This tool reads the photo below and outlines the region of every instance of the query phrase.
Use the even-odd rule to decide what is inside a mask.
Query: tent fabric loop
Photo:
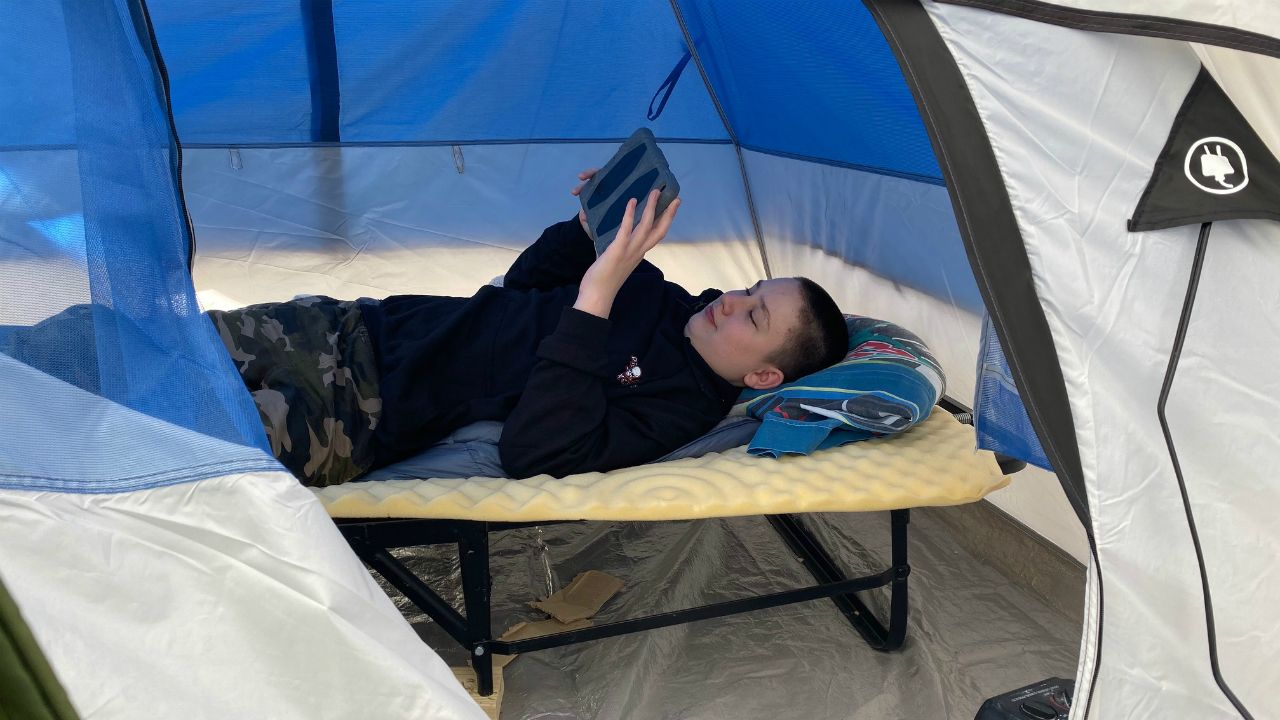
[[[647,117],[651,122],[657,120],[663,112],[678,81],[692,56],[690,52],[686,50],[671,72],[655,92],[650,102]],[[655,109],[654,105],[655,102],[659,103]]]

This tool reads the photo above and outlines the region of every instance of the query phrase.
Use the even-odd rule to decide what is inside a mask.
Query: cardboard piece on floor
[[[531,603],[532,607],[542,610],[564,624],[594,616],[612,596],[622,588],[624,583],[619,579],[602,572],[591,570],[579,574],[566,586],[545,599]]]
[[[594,625],[590,619],[581,619],[567,624],[554,619],[549,619],[534,622],[522,622],[515,625],[502,634],[498,639],[505,641],[514,641],[585,628]],[[515,659],[516,655],[506,655],[495,653],[493,657],[494,668],[503,668]]]
[[[464,688],[486,713],[491,720],[499,720],[504,687],[504,683],[502,671],[495,663],[493,674],[493,693],[486,697],[479,695],[477,691],[478,685],[474,670],[469,667],[449,667]]]

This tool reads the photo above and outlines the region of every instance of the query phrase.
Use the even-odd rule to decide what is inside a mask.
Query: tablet
[[[653,189],[661,189],[654,217],[659,217],[679,194],[679,186],[651,131],[646,128],[639,128],[627,139],[608,163],[585,184],[579,196],[598,255],[602,253],[617,235],[629,200],[635,197],[638,201],[636,216],[637,220],[645,206],[648,195]]]

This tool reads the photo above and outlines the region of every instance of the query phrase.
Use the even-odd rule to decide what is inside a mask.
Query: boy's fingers
[[[660,194],[659,190],[654,190],[650,192],[646,201],[646,206],[642,214],[641,225],[646,229],[652,227],[656,210],[657,200]]]
[[[664,238],[670,227],[681,202],[677,197],[667,208],[658,222],[653,234],[656,238],[652,244],[655,245]]]
[[[586,181],[590,180],[596,173],[598,169],[592,168],[579,172],[577,178],[583,182],[571,190],[571,195],[578,196],[585,185]]]
[[[624,243],[630,238],[634,220],[635,210],[637,203],[636,199],[632,198],[628,202],[621,225],[620,225],[615,238],[615,243],[619,242]]]
[[[646,253],[662,241],[668,232],[674,218],[679,201],[677,200],[672,203],[658,220],[655,227],[651,229],[646,239],[645,248]]]

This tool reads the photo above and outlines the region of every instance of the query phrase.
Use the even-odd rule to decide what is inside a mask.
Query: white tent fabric
[[[1188,519],[1155,411],[1196,244],[1197,226],[1142,233],[1117,230],[1136,206],[1184,96],[1201,67],[1194,49],[1186,42],[1089,33],[961,7],[931,4],[929,11],[958,63],[989,135],[1026,247],[1068,389],[1090,500],[1096,549],[1089,618],[1096,623],[1085,635],[1077,697],[1092,697],[1093,712],[1080,703],[1072,717],[1233,717],[1239,714],[1213,678],[1203,593]],[[1280,227],[1264,220],[1214,223],[1205,270],[1168,412],[1207,568],[1221,673],[1239,701],[1259,718],[1269,707],[1268,691],[1280,681],[1280,666],[1263,658],[1280,637],[1274,599],[1280,592],[1280,579],[1271,563],[1280,532],[1266,515],[1276,502],[1276,486],[1266,476],[1280,459],[1274,424],[1280,416],[1280,383],[1269,369],[1280,348],[1280,333],[1271,317],[1280,300],[1272,275],[1280,263]],[[1101,668],[1094,668],[1094,650],[1101,644]]]
[[[486,717],[435,653],[420,641],[348,547],[311,493],[284,471],[230,476],[130,493],[96,494],[0,491],[0,547],[4,547],[3,578],[82,719],[135,719],[145,707],[148,717],[225,718],[344,718],[364,716],[370,707],[385,709],[386,716],[478,720]],[[27,392],[83,394],[80,419],[51,414],[48,427],[6,428],[6,432],[79,437],[87,433],[117,434],[124,445],[192,452],[190,439],[209,440],[66,385],[0,354],[0,370],[12,381],[0,386],[0,399],[8,405]]]
[[[1237,2],[1230,0],[1053,0],[1044,4],[1075,10],[1133,16],[1146,16],[1156,19],[1169,21],[1170,26],[1179,21],[1203,23],[1276,37],[1280,37],[1280,5],[1268,2]]]

